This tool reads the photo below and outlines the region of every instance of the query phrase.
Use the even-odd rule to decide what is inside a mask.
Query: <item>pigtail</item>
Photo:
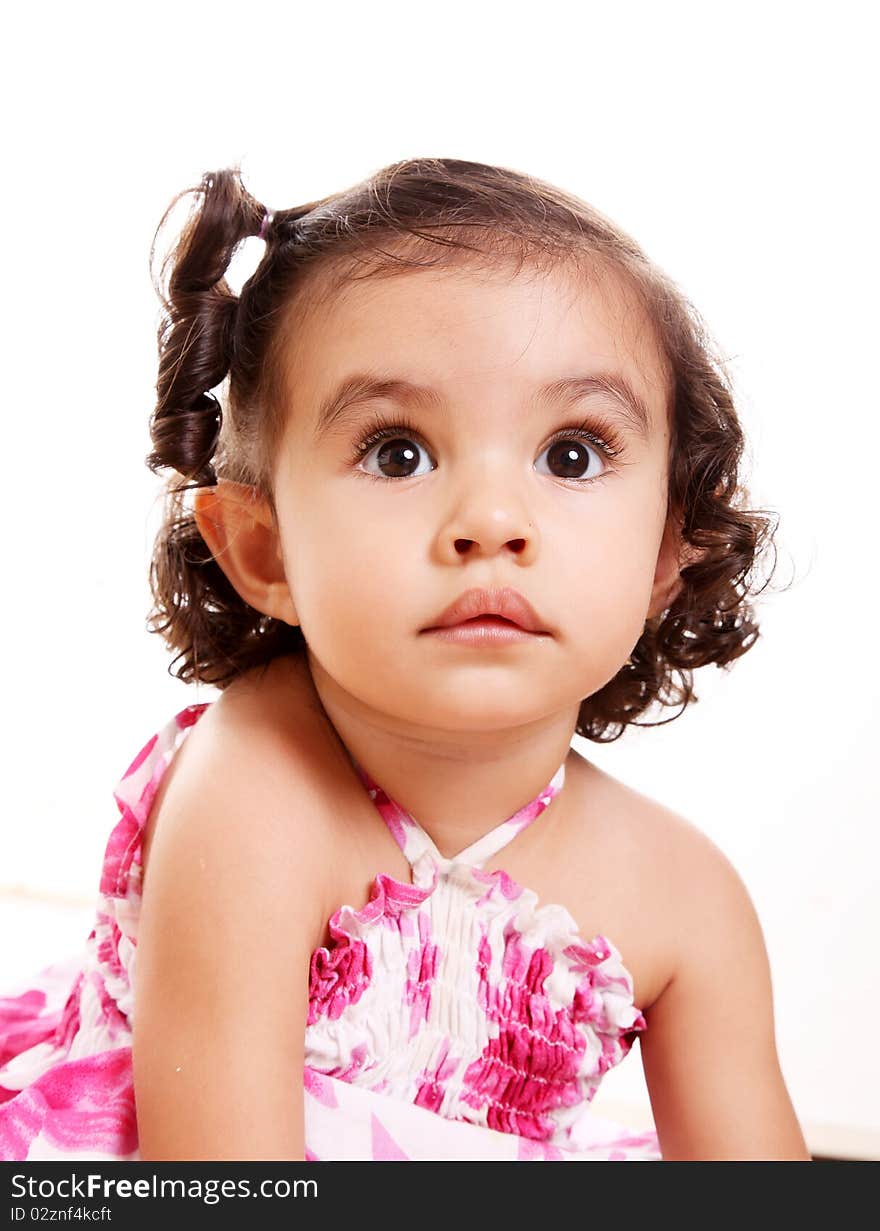
[[[163,310],[158,331],[157,402],[149,423],[153,447],[145,462],[151,471],[169,468],[177,475],[168,480],[163,524],[154,543],[149,582],[155,606],[148,616],[148,630],[162,635],[170,648],[180,650],[168,670],[178,678],[222,685],[252,663],[273,658],[290,627],[255,610],[240,597],[202,539],[193,512],[184,506],[183,497],[188,490],[217,484],[214,457],[220,443],[224,412],[215,393],[235,363],[239,301],[224,279],[237,246],[247,237],[266,234],[267,211],[243,188],[238,167],[206,174],[198,187],[179,194],[162,217],[151,250],[151,268],[155,265],[156,241],[174,206],[189,193],[195,196],[194,206],[175,246],[167,255],[154,282]],[[247,483],[248,476],[233,469],[229,476]]]
[[[238,302],[224,278],[238,244],[247,236],[258,234],[267,211],[245,191],[235,169],[205,174],[198,190],[199,201],[173,250],[164,258],[159,279],[153,279],[164,310],[158,332],[159,364],[156,407],[150,425],[153,448],[146,461],[152,471],[168,466],[202,486],[216,482],[211,461],[219,436],[221,410],[213,391],[229,372]],[[174,200],[159,224],[158,233],[184,192]],[[154,237],[150,264],[155,261],[156,241]]]

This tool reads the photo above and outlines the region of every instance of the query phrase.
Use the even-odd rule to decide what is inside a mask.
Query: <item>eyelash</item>
[[[584,439],[595,447],[608,459],[617,458],[623,451],[623,444],[620,437],[606,421],[600,418],[591,418],[576,426],[560,429],[548,442],[547,448],[559,440],[574,437]],[[358,442],[351,460],[352,466],[360,461],[378,444],[385,439],[401,435],[411,436],[421,443],[422,437],[415,425],[404,415],[392,423],[378,414],[374,414],[365,427],[366,434]],[[403,480],[359,470],[359,473],[370,479],[388,483],[399,482]],[[597,482],[606,477],[607,471],[592,478],[560,480],[583,485]]]

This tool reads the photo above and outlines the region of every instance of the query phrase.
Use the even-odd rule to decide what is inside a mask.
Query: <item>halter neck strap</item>
[[[531,800],[522,806],[512,815],[454,856],[447,858],[442,856],[430,836],[409,812],[396,802],[377,784],[363,767],[351,756],[352,763],[373,802],[409,863],[413,866],[427,853],[432,862],[440,866],[463,863],[478,868],[505,846],[519,833],[539,817],[563,788],[565,777],[565,760],[559,767],[548,784]]]

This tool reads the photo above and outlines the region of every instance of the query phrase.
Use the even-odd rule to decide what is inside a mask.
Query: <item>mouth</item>
[[[462,621],[457,624],[450,627],[460,627],[464,625],[487,624],[497,624],[521,629],[521,626],[515,622],[504,617],[490,614],[476,616]],[[522,631],[528,631],[523,628]]]
[[[525,629],[512,620],[492,614],[488,614],[466,619],[454,624],[428,628],[422,631],[433,639],[460,645],[481,648],[512,646],[522,643],[548,638],[549,634]]]
[[[521,632],[530,632],[514,621],[494,614],[485,614],[462,620],[455,623],[430,627],[423,630],[425,632],[442,632],[452,629],[484,626],[488,628],[495,627],[515,629]]]
[[[511,635],[518,633],[524,636],[545,634],[542,621],[523,595],[511,587],[472,588],[464,592],[436,618],[436,623],[423,630],[431,633],[458,630],[460,634],[482,632]]]

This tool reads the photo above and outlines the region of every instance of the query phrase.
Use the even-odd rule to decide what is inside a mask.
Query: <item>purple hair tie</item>
[[[268,230],[274,215],[266,209],[258,236],[258,238],[265,241]]]

